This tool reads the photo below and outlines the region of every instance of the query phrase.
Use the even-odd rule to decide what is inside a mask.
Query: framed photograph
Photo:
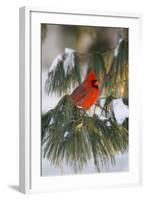
[[[142,176],[141,157],[141,133],[140,118],[139,97],[136,91],[140,91],[140,69],[142,65],[140,57],[141,47],[141,15],[137,14],[129,14],[92,11],[56,11],[47,9],[24,7],[20,9],[20,191],[24,193],[54,191],[66,191],[74,189],[96,189],[100,187],[110,187],[140,185]]]

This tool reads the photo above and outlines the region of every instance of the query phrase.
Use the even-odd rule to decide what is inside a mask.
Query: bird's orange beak
[[[97,80],[94,84],[95,86],[99,86],[100,84]]]

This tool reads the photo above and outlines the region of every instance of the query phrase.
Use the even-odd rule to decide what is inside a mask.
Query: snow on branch
[[[56,69],[56,68],[60,63],[61,61],[62,63],[63,59],[62,55],[58,55],[53,61],[49,70],[49,73],[53,71],[54,73]]]
[[[118,42],[117,46],[114,50],[114,56],[117,57],[119,50],[120,45],[123,40],[121,37]]]
[[[53,72],[51,71],[55,72],[56,68],[59,67],[61,62],[63,62],[63,67],[65,76],[66,78],[67,73],[69,74],[71,72],[75,65],[75,60],[74,62],[75,56],[75,50],[70,48],[65,48],[65,51],[63,55],[58,55],[53,61],[49,70],[49,73]]]
[[[48,158],[51,163],[56,166],[61,166],[65,159],[67,165],[76,171],[80,171],[93,158],[96,169],[99,173],[102,170],[103,166],[107,166],[107,164],[115,165],[114,164],[115,155],[119,152],[127,152],[128,146],[128,133],[126,129],[122,126],[117,124],[115,121],[110,118],[104,121],[100,119],[97,115],[89,116],[86,111],[76,107],[71,100],[70,95],[64,95],[60,100],[54,109],[50,110],[46,114],[42,116],[42,143],[43,147],[42,150],[42,154],[44,158]]]
[[[127,117],[128,119],[129,114],[129,110],[127,105],[124,104],[122,98],[117,99],[113,100],[112,104],[113,108],[113,112],[116,120],[119,125],[123,124],[123,122],[124,122]]]
[[[75,50],[69,48],[65,48],[65,52],[64,57],[65,57],[63,67],[64,65],[65,78],[67,74],[67,71],[69,74],[72,70],[73,67],[74,69],[75,63],[74,59],[75,55],[74,57]]]
[[[129,110],[128,106],[123,103],[123,99],[122,98],[118,98],[116,99],[114,98],[110,100],[112,101],[108,103],[110,104],[107,104],[109,108],[107,110],[106,108],[106,104],[102,98],[100,102],[100,103],[104,104],[102,106],[98,105],[97,104],[98,110],[96,112],[97,117],[104,122],[107,122],[106,126],[110,126],[110,122],[109,120],[115,121],[115,119],[118,125],[123,125],[124,121],[129,117]]]

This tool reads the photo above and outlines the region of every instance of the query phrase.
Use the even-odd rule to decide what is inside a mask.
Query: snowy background
[[[54,59],[55,58],[59,55],[63,54],[64,53],[64,49],[67,48],[78,49],[79,53],[80,51],[84,52],[88,51],[95,42],[95,40],[97,40],[96,36],[93,34],[88,33],[84,32],[84,35],[81,30],[81,35],[77,37],[75,29],[73,26],[69,26],[51,25],[43,25],[42,28],[42,113],[44,113],[54,107],[58,102],[60,98],[55,96],[55,95],[48,96],[48,95],[45,89],[45,85],[48,75],[51,66]],[[58,175],[65,174],[74,174],[73,170],[69,168],[64,164],[63,163],[61,167],[56,167],[50,164],[49,160],[43,159],[42,160],[42,176]],[[116,159],[116,165],[114,166],[109,166],[108,169],[103,169],[103,172],[123,172],[128,170],[128,153],[124,154],[118,154],[115,159]],[[108,32],[106,29],[106,38],[113,42],[108,44],[114,46],[117,42],[117,40],[119,29],[108,28]],[[97,172],[92,159],[84,168],[80,173],[93,173]],[[120,113],[117,113],[118,118],[119,116],[119,121],[122,121],[122,118],[120,117]],[[99,35],[99,40],[105,39],[103,38],[102,33],[100,37]],[[86,61],[87,60],[83,61],[83,66],[86,66]],[[125,115],[127,115],[127,109],[124,114]],[[115,109],[116,107],[117,103],[115,101]],[[122,106],[124,105],[119,104]]]

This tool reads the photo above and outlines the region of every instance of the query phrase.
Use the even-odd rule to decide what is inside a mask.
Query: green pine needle
[[[122,126],[117,125],[116,122],[110,119],[108,120],[112,126],[107,127],[106,123],[100,120],[97,115],[91,117],[87,115],[85,111],[76,107],[72,102],[69,95],[65,95],[59,102],[55,108],[42,116],[42,150],[43,156],[50,160],[51,163],[56,166],[60,166],[64,162],[71,167],[76,171],[82,170],[82,169],[93,157],[95,166],[99,172],[105,167],[107,167],[111,162],[111,166],[115,164],[115,155],[120,152],[123,153],[127,151],[128,147],[128,133],[126,129]],[[65,137],[66,132],[69,134]]]

